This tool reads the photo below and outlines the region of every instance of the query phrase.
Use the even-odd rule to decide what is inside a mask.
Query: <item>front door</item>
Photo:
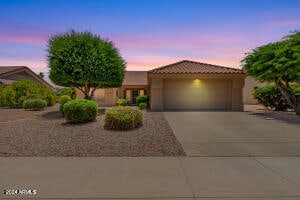
[[[132,90],[131,100],[132,104],[132,105],[136,105],[136,98],[139,94],[139,91],[137,90]]]

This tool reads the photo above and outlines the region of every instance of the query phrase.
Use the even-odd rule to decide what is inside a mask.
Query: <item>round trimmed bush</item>
[[[58,89],[58,96],[60,96],[60,97],[65,95],[69,95],[67,96],[71,97],[71,99],[75,99],[76,97],[76,91],[74,87],[66,87]]]
[[[148,97],[147,95],[141,95],[136,97],[136,101],[137,105],[140,105],[140,103],[147,103]]]
[[[75,100],[71,100],[65,103],[63,107],[63,111],[65,118],[69,121],[73,123],[84,123],[88,122],[95,121],[98,114],[98,106],[97,102],[91,100],[81,99],[73,99]]]
[[[105,122],[104,129],[121,130],[128,130],[136,128],[142,125],[142,113],[139,111],[135,109],[128,107],[112,107],[114,108],[106,109],[105,116]]]
[[[126,106],[127,104],[127,99],[118,99],[116,103],[117,107],[118,105],[122,106]]]
[[[27,110],[40,110],[44,109],[47,105],[47,102],[45,100],[39,99],[28,99],[24,101],[23,104],[23,108]]]
[[[60,105],[59,110],[64,117],[63,108],[64,104],[71,100],[71,97],[67,95],[62,95],[59,100]]]
[[[140,103],[139,105],[139,109],[141,109],[142,110],[147,108],[147,103]]]

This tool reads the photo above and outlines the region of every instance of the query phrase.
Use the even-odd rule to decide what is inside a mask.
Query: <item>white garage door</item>
[[[205,80],[191,79],[165,79],[163,83],[163,87],[164,109],[169,110],[227,110],[227,97],[228,95],[226,82],[225,80],[209,79]]]

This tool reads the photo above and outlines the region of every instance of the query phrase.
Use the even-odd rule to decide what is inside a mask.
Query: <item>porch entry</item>
[[[145,90],[143,89],[126,89],[125,92],[125,96],[128,102],[128,105],[136,105],[136,97],[140,95],[144,95],[145,94]]]

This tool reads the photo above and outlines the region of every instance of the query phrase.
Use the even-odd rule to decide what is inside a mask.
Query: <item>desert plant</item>
[[[136,128],[142,125],[142,113],[139,111],[135,109],[128,107],[112,107],[114,108],[106,109],[105,116],[105,122],[104,129],[121,130],[128,130]]]
[[[47,105],[47,102],[45,100],[39,99],[28,99],[24,101],[23,104],[23,108],[27,110],[40,110],[44,109]]]
[[[276,85],[266,85],[268,86],[260,87],[256,88],[253,93],[254,98],[258,100],[258,102],[262,104],[267,107],[277,110],[283,111],[287,109],[288,108],[292,108],[287,102]],[[300,87],[294,86],[293,85],[289,87],[293,92],[295,94],[299,93],[300,89]]]
[[[137,104],[139,105],[139,109],[141,109],[142,110],[147,108],[147,103],[139,103],[141,104]]]
[[[0,107],[4,106],[5,104],[4,92],[5,88],[4,86],[0,85]]]
[[[127,99],[118,99],[116,103],[117,106],[126,106],[127,104]]]
[[[76,97],[76,91],[74,87],[66,87],[58,89],[57,94],[59,97],[64,96],[62,95],[67,95],[71,97],[71,99],[75,99]]]
[[[148,97],[147,95],[141,95],[136,97],[136,102],[138,106],[140,103],[147,103]]]
[[[63,108],[64,104],[71,100],[71,97],[67,95],[62,95],[59,100],[60,105],[59,110],[64,117]]]
[[[21,81],[19,81],[15,82],[10,85],[6,86],[1,93],[1,102],[3,102],[5,107],[16,108],[22,108],[23,104],[24,101],[28,99],[42,99],[46,101],[47,102],[47,106],[51,106],[55,104],[56,102],[56,96],[54,92],[54,91],[47,87],[31,81],[25,80]]]
[[[290,87],[291,83],[298,82],[300,81],[300,44],[300,30],[289,33],[291,34],[285,36],[282,40],[264,45],[256,48],[252,50],[252,52],[246,54],[246,57],[242,61],[244,70],[246,71],[249,76],[254,76],[256,80],[263,82],[274,82],[290,107],[296,108],[296,97]]]
[[[66,119],[72,123],[84,123],[88,122],[95,121],[98,114],[98,105],[95,101],[83,99],[73,99],[75,100],[71,100],[64,104],[63,108],[63,112]]]

